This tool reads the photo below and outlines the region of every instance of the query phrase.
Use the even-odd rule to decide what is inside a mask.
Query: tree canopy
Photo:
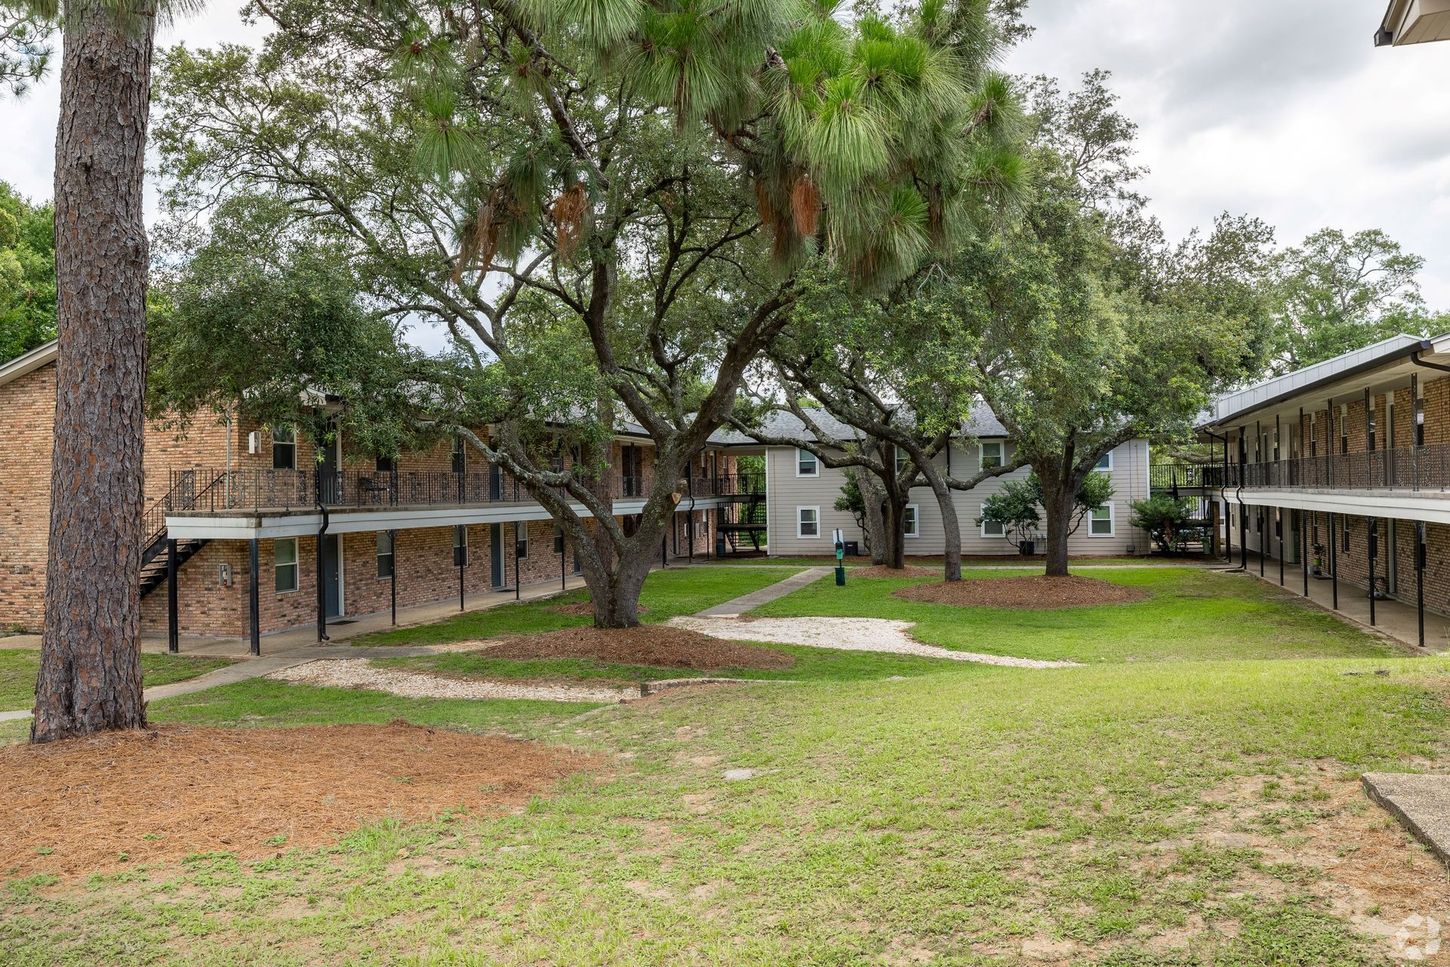
[[[54,338],[56,304],[55,241],[52,206],[30,203],[6,183],[0,181],[0,362],[4,362]]]

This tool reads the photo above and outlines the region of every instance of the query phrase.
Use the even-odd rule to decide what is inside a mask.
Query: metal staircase
[[[139,585],[140,597],[144,600],[153,590],[166,584],[169,564],[166,553],[168,540],[166,517],[169,512],[194,507],[195,499],[210,490],[224,478],[225,474],[217,474],[199,491],[195,489],[195,476],[185,476],[143,513],[143,539]],[[178,541],[176,554],[178,572],[182,565],[209,543],[206,539],[188,539]]]

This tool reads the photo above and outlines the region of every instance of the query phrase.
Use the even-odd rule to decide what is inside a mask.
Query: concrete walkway
[[[762,589],[738,597],[700,612],[696,617],[705,618],[731,618],[739,616],[812,584],[831,573],[831,569],[822,567],[813,567],[805,570],[791,577]]]

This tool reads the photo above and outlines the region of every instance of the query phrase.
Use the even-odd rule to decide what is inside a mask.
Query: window
[[[461,474],[466,471],[466,453],[464,447],[464,439],[460,436],[455,436],[452,441],[451,462],[452,473]]]
[[[1367,440],[1367,449],[1372,452],[1377,448],[1377,410],[1375,397],[1371,396],[1368,401],[1366,434]]]
[[[1090,536],[1099,537],[1114,537],[1114,525],[1113,508],[1111,504],[1107,504],[1090,512],[1090,526],[1089,530]]]
[[[982,470],[986,470],[1003,466],[1005,445],[1003,441],[992,441],[979,443],[980,455],[980,466]]]
[[[528,541],[527,524],[514,523],[514,537],[516,545],[515,552],[516,556],[521,559],[528,557]]]
[[[981,523],[981,535],[985,538],[993,537],[998,538],[1005,538],[1006,535],[1004,522],[983,519]]]
[[[797,465],[796,472],[796,477],[819,477],[819,461],[815,454],[803,449],[796,449],[796,461]]]
[[[906,505],[903,523],[904,536],[908,538],[916,538],[920,536],[920,530],[919,509],[917,504]]]
[[[1111,472],[1113,469],[1113,453],[1110,451],[1102,456],[1098,461],[1094,468],[1095,471],[1104,472]]]
[[[899,447],[894,449],[895,467],[896,472],[899,474],[906,468],[911,461],[910,455]]]
[[[1348,454],[1348,441],[1349,437],[1348,420],[1348,408],[1347,404],[1341,404],[1339,421],[1340,439],[1340,454]]]
[[[273,469],[292,470],[296,469],[296,457],[295,428],[290,426],[279,426],[273,428],[271,432],[272,443]]]
[[[1349,516],[1342,516],[1341,552],[1345,553],[1349,553],[1351,532]]]
[[[554,530],[553,549],[553,553],[562,555],[565,550],[565,540],[563,528],[556,526]]]
[[[377,472],[393,473],[396,469],[396,457],[390,456],[377,456],[375,467]]]
[[[382,578],[391,578],[394,574],[394,543],[392,533],[380,530],[377,534],[377,577]]]
[[[298,543],[296,538],[274,540],[274,562],[275,590],[278,594],[298,591]]]
[[[468,561],[468,546],[467,527],[463,525],[455,525],[453,537],[453,552],[454,566],[459,567],[467,566]]]
[[[812,539],[819,538],[820,534],[819,507],[797,507],[797,537],[801,539]]]

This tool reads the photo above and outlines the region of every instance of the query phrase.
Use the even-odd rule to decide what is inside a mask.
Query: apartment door
[[[490,585],[496,589],[506,586],[506,578],[503,528],[501,524],[490,524]]]
[[[324,605],[326,617],[332,618],[341,616],[343,612],[341,538],[339,534],[323,535],[322,542],[323,553],[322,560],[322,577],[324,588]]]

